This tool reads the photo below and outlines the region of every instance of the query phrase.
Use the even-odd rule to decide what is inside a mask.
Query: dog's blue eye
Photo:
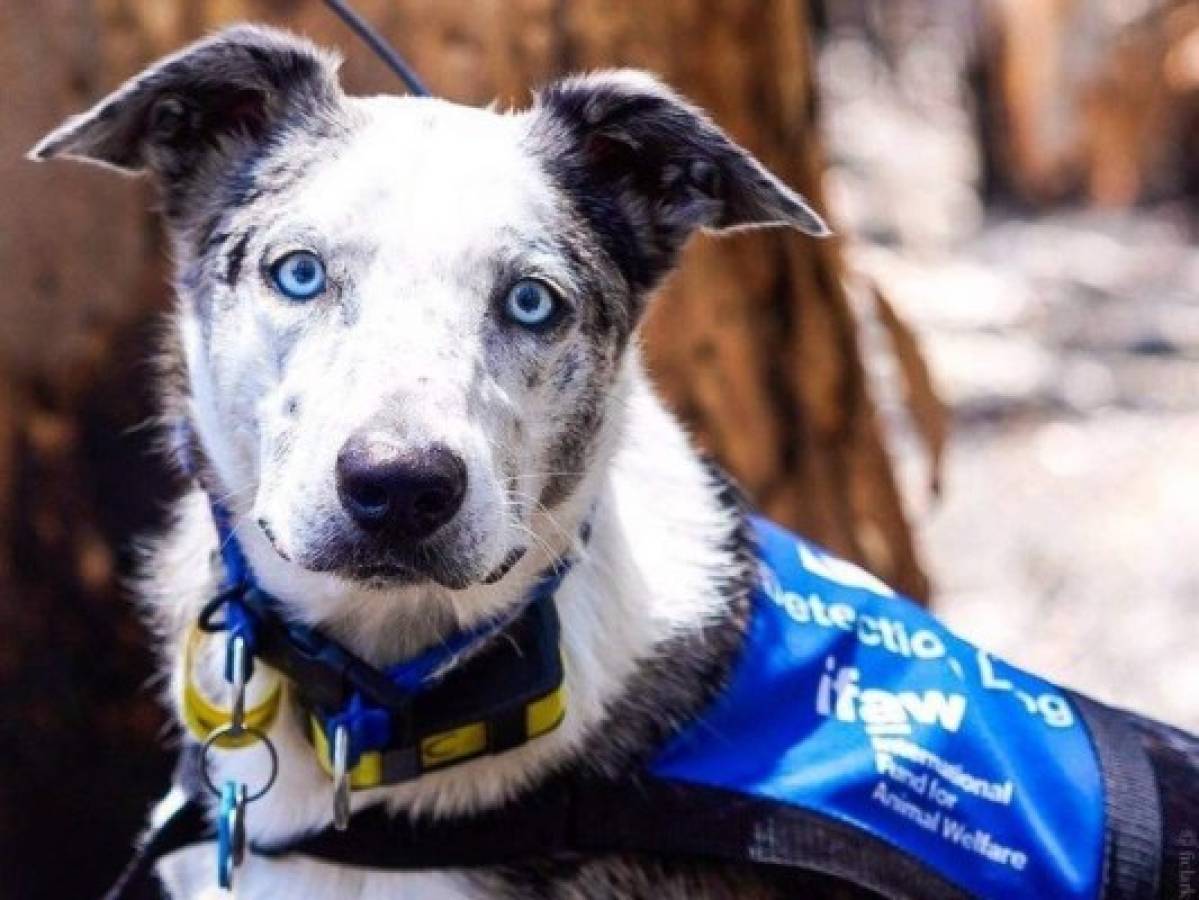
[[[276,288],[285,296],[292,300],[303,301],[312,299],[324,291],[326,284],[326,276],[324,264],[318,256],[312,252],[300,250],[288,254],[271,266],[270,274]]]
[[[507,317],[516,323],[528,328],[536,328],[544,326],[553,318],[558,309],[559,303],[558,299],[552,290],[542,282],[534,279],[522,279],[511,288],[506,297],[504,311]]]

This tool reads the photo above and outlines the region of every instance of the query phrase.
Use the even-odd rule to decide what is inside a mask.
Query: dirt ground
[[[1199,730],[1199,257],[1194,222],[1181,206],[1165,203],[1118,213],[1067,209],[1037,215],[985,208],[978,199],[978,156],[961,96],[952,90],[952,44],[896,70],[886,68],[850,36],[824,48],[822,66],[831,161],[830,192],[856,268],[875,277],[919,336],[954,422],[940,503],[928,501],[924,455],[895,397],[892,368],[875,340],[867,346],[927,564],[935,582],[935,609],[957,632],[1011,661],[1114,704],[1132,707],[1192,730]],[[944,90],[927,90],[930,77]]]

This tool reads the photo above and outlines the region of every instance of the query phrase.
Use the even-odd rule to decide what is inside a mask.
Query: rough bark
[[[152,452],[149,339],[169,301],[162,241],[144,186],[76,166],[35,167],[20,158],[36,138],[159,55],[217,25],[236,19],[262,19],[295,28],[346,50],[345,81],[355,91],[395,90],[395,79],[316,2],[212,0],[170,4],[157,0],[8,3],[0,17],[0,263],[7,283],[0,302],[0,736],[0,876],[14,896],[90,896],[120,865],[148,798],[167,778],[159,712],[143,687],[151,658],[121,580],[132,571],[131,537],[159,523],[173,486]],[[842,286],[840,244],[767,233],[695,242],[648,324],[647,337],[655,377],[704,445],[731,469],[768,514],[799,528],[921,598],[926,592],[867,388],[850,308]],[[617,65],[650,67],[709,109],[729,131],[823,209],[808,39],[803,5],[781,0],[668,0],[647,5],[525,0],[451,4],[427,0],[362,0],[359,7],[405,51],[436,92],[456,100],[526,102],[529,86],[567,70]]]

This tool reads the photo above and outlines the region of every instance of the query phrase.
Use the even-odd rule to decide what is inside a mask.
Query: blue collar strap
[[[226,677],[231,684],[252,674],[252,661],[257,657],[287,678],[309,720],[308,734],[320,763],[332,774],[343,767],[351,788],[360,789],[409,780],[425,772],[517,746],[558,726],[566,709],[554,594],[571,569],[571,560],[562,558],[541,575],[523,601],[512,610],[452,635],[412,659],[387,668],[376,668],[315,629],[285,619],[276,600],[259,588],[232,529],[227,511],[214,503],[213,511],[225,573],[223,590],[203,608],[198,624],[203,631],[227,634]],[[245,653],[232,652],[239,638]]]

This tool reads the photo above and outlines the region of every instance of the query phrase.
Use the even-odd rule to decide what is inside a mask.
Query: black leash
[[[199,799],[190,798],[177,807],[160,825],[147,832],[137,850],[113,886],[103,896],[103,900],[132,900],[146,895],[145,889],[150,885],[154,867],[162,858],[186,847],[210,840],[213,836],[213,829],[208,818],[208,810]]]
[[[365,19],[342,0],[325,0],[326,5],[335,12],[350,29],[380,57],[404,82],[411,93],[416,96],[426,97],[431,96],[430,92],[406,61]]]

